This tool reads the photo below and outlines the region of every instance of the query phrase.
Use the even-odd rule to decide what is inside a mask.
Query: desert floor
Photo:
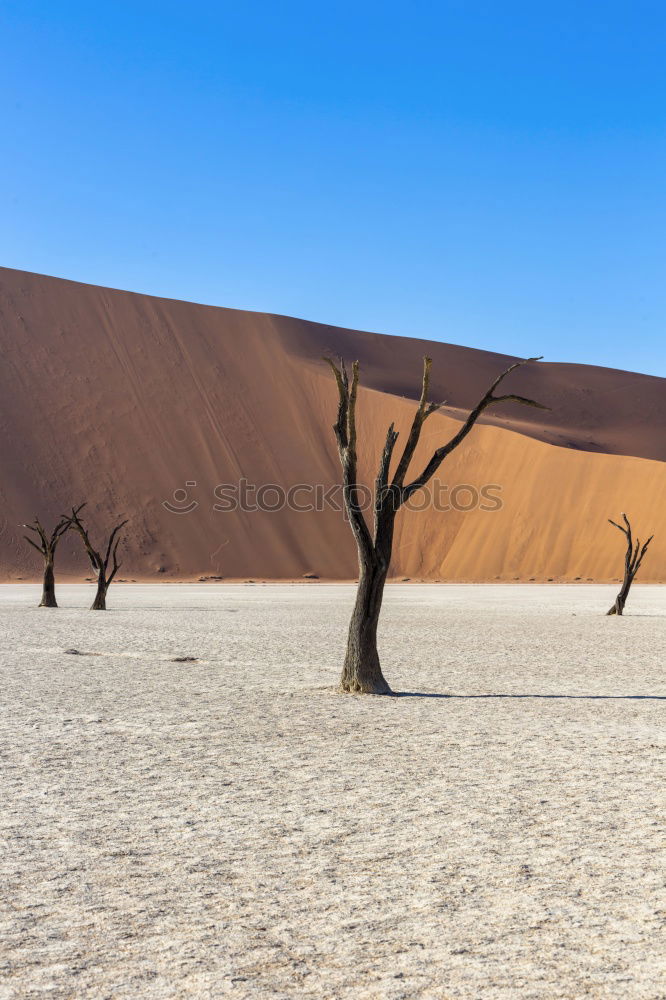
[[[591,586],[390,586],[380,631],[385,673],[401,698],[350,697],[335,693],[353,587],[303,585],[116,585],[109,593],[109,612],[87,612],[92,587],[62,586],[60,610],[36,609],[36,586],[0,586],[2,690],[2,922],[0,926],[1,998],[388,998],[666,998],[664,955],[664,714],[666,710],[666,587],[635,586],[625,619],[603,617],[615,588]]]

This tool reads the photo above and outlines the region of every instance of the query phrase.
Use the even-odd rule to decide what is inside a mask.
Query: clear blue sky
[[[636,0],[395,2],[117,2],[110,3],[7,0],[0,7],[0,83],[2,90],[0,264],[166,296],[293,315],[346,326],[436,339],[523,355],[542,352],[549,359],[588,362],[666,375],[666,4]]]

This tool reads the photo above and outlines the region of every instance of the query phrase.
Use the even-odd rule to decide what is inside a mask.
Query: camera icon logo
[[[166,500],[162,501],[162,505],[167,511],[177,514],[186,514],[192,512],[200,505],[195,499],[188,500],[188,492],[186,488],[178,488],[173,492],[172,501]],[[197,487],[197,481],[186,481],[185,487]]]

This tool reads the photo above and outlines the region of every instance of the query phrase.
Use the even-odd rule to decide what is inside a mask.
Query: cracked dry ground
[[[306,584],[292,586],[115,586],[106,612],[88,613],[89,587],[60,587],[61,610],[35,609],[38,587],[0,586],[2,629],[2,922],[0,926],[0,997],[5,998],[350,998],[610,998],[664,999],[664,752],[666,587],[636,587],[625,619],[604,618],[612,587],[391,586],[380,632],[385,673],[402,698],[340,696],[334,691],[354,589],[343,585]]]

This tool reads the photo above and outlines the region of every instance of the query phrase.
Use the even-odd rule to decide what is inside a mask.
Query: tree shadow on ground
[[[451,694],[408,691],[397,691],[393,693],[395,697],[427,698],[436,699],[559,699],[582,700],[666,700],[666,696],[630,694],[626,695],[606,695],[542,694],[524,693],[514,694],[502,693],[480,694]]]

